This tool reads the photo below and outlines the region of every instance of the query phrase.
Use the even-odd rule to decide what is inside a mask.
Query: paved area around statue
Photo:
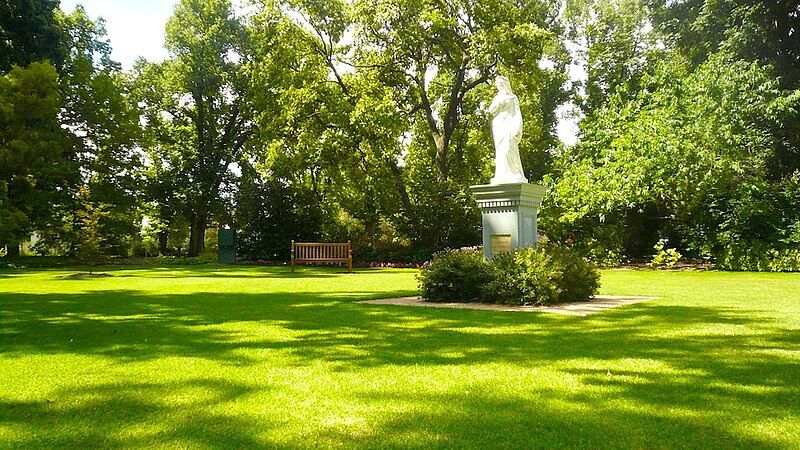
[[[579,302],[550,306],[511,306],[477,303],[441,303],[425,302],[422,297],[408,297],[370,300],[358,302],[367,304],[449,308],[520,312],[542,312],[576,316],[585,316],[614,308],[638,303],[654,299],[656,297],[642,296],[598,296],[587,302]]]

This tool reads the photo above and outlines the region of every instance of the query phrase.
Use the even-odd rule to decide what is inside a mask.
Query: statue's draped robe
[[[491,184],[520,183],[527,183],[523,170],[520,158],[518,145],[521,140],[523,125],[521,112],[518,99],[514,94],[504,93],[496,95],[488,111],[493,115],[492,128],[496,153],[496,163],[495,176],[492,180]]]

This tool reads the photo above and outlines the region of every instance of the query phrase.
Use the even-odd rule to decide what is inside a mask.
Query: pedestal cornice
[[[527,206],[538,207],[546,192],[546,188],[538,185],[518,183],[516,184],[484,185],[476,185],[470,187],[471,192],[481,208],[505,207],[514,206]]]

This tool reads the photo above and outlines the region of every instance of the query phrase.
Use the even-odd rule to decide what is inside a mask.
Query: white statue
[[[517,183],[529,183],[524,174],[520,158],[518,146],[522,136],[523,124],[518,98],[513,92],[508,78],[499,75],[494,81],[499,91],[489,107],[489,113],[493,116],[492,127],[496,156],[496,164],[495,175],[491,181],[491,185]]]

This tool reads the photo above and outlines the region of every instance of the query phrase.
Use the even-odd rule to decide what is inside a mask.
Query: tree
[[[687,56],[694,65],[699,65],[717,52],[722,51],[733,57],[772,66],[781,81],[781,87],[790,89],[800,87],[800,40],[797,35],[800,30],[800,5],[794,0],[769,0],[761,1],[739,0],[686,0],[678,2],[663,0],[646,0],[653,10],[653,24],[661,29],[675,47]]]
[[[428,209],[438,207],[436,200],[453,203],[444,209],[462,217],[466,185],[487,180],[493,158],[487,118],[480,103],[492,95],[487,82],[503,62],[528,101],[523,105],[531,137],[522,151],[531,173],[541,176],[554,143],[555,108],[566,98],[562,90],[563,76],[557,73],[564,59],[550,33],[530,21],[549,28],[547,6],[536,1],[517,6],[504,2],[475,6],[470,2],[454,6],[470,24],[448,20],[444,2],[380,2],[373,21],[373,4],[304,0],[281,3],[276,9],[265,5],[253,21],[254,106],[259,135],[252,150],[262,176],[278,178],[297,191],[309,188],[324,206],[330,223],[346,216],[342,226],[354,219],[363,227],[368,245],[377,242],[387,220],[410,236],[430,237],[428,226],[438,227],[434,246],[457,245],[465,230],[449,229],[464,222],[429,218]],[[554,69],[540,69],[539,62],[545,46],[556,61]],[[502,22],[506,33],[496,42],[488,40],[488,28]],[[430,34],[425,28],[426,14],[437,14],[440,21]],[[431,76],[420,86],[415,63]],[[455,82],[454,104],[446,106],[451,93],[444,86]],[[513,35],[516,46],[497,43]],[[508,10],[508,15],[494,13],[492,7]],[[460,45],[443,44],[449,39],[459,39]],[[425,52],[426,57],[415,62],[416,52]],[[430,115],[440,121],[430,128]],[[518,18],[531,19],[516,27]],[[452,81],[453,73],[464,78]]]
[[[230,166],[239,160],[245,145],[252,134],[252,122],[246,99],[250,84],[246,76],[248,37],[246,29],[236,16],[229,0],[182,0],[175,9],[175,15],[168,21],[166,47],[171,52],[172,58],[160,64],[146,64],[138,70],[149,77],[147,82],[152,84],[151,95],[144,98],[148,127],[158,127],[156,146],[169,148],[170,158],[174,161],[175,177],[186,180],[186,189],[176,196],[185,198],[184,208],[191,225],[189,256],[196,256],[204,249],[206,228],[215,213],[220,214],[223,190],[234,181]]]
[[[9,256],[19,255],[19,243],[28,237],[32,231],[44,225],[54,213],[70,203],[70,188],[78,179],[74,153],[71,147],[68,133],[61,127],[58,116],[62,103],[56,70],[50,63],[33,63],[26,68],[16,67],[7,75],[0,78],[0,238],[9,248]]]
[[[796,239],[792,233],[797,228],[796,175],[800,168],[796,79],[798,41],[794,37],[799,11],[795,2],[626,0],[573,0],[568,3],[565,15],[572,40],[586,44],[576,55],[588,70],[584,93],[575,98],[585,116],[581,124],[582,140],[559,159],[556,172],[547,178],[553,188],[542,215],[542,227],[553,239],[573,242],[595,257],[643,257],[659,238],[668,238],[692,256],[713,257],[725,267],[777,267],[788,264],[762,261],[785,253]]]
[[[262,259],[273,260],[290,258],[291,240],[307,241],[316,239],[321,233],[324,213],[314,194],[308,189],[300,189],[296,186],[288,186],[278,179],[261,180],[258,174],[251,168],[246,168],[243,174],[241,184],[236,196],[236,205],[237,254],[252,260]]]
[[[166,94],[162,88],[168,75],[166,64],[152,64],[140,61],[134,69],[134,88],[132,94],[136,102],[142,105],[142,118],[145,125],[141,141],[146,153],[147,164],[141,172],[144,178],[142,196],[145,213],[150,220],[151,226],[157,230],[159,254],[165,255],[170,253],[169,243],[171,239],[180,235],[189,235],[187,194],[190,188],[190,183],[187,175],[189,161],[184,157],[196,144],[194,127],[189,117],[179,113],[180,98],[176,95]],[[185,233],[177,229],[185,225],[187,229]]]
[[[92,204],[91,197],[88,187],[83,186],[78,194],[81,207],[76,213],[77,223],[77,233],[76,256],[79,261],[89,267],[90,274],[93,273],[93,268],[99,264],[108,251],[108,245],[105,239],[107,233],[102,228],[103,219],[109,216],[108,207],[110,206],[106,204]]]
[[[740,59],[772,67],[774,75],[783,89],[794,90],[800,88],[800,6],[797,1],[775,0],[753,2],[746,0],[723,0],[713,1],[691,0],[676,2],[661,0],[648,0],[653,6],[653,22],[671,43],[697,67],[716,53],[722,53],[734,59]],[[800,117],[785,122],[774,131],[781,136],[770,164],[770,176],[774,179],[786,179],[800,169]]]
[[[138,207],[138,192],[140,188],[139,168],[141,164],[139,153],[136,149],[140,137],[139,110],[130,95],[130,80],[120,69],[120,65],[111,59],[111,47],[107,39],[103,21],[91,22],[82,7],[78,7],[73,13],[64,17],[64,25],[70,37],[70,52],[65,64],[65,72],[62,77],[67,95],[67,104],[61,118],[76,135],[81,155],[81,168],[87,179],[93,201],[109,205],[108,214],[104,219],[104,229],[108,231],[107,244],[117,254],[126,255],[131,240],[138,234],[141,223]]]
[[[379,2],[367,1],[355,2],[354,16],[358,18],[358,40],[361,48],[357,66],[374,68],[380,75],[380,80],[393,89],[401,109],[423,120],[426,137],[435,151],[436,178],[440,181],[447,180],[450,174],[454,138],[463,126],[463,118],[472,113],[469,96],[501,70],[514,73],[537,72],[546,41],[551,36],[546,25],[548,10],[544,3],[530,2],[522,4],[500,0],[462,1],[425,1],[388,0]]]
[[[572,0],[567,3],[565,18],[569,32],[565,34],[575,44],[574,57],[586,70],[586,79],[582,83],[582,92],[578,92],[577,103],[585,115],[589,115],[601,109],[612,95],[634,97],[640,88],[640,79],[662,55],[662,47],[659,43],[659,36],[652,31],[651,12],[642,0]]]
[[[562,171],[558,177],[551,177],[552,189],[544,211],[542,228],[556,240],[574,239],[585,247],[595,242],[603,247],[635,257],[642,257],[660,237],[667,237],[695,256],[720,256],[732,246],[750,246],[757,242],[780,247],[800,221],[798,204],[792,204],[794,183],[789,180],[771,181],[769,163],[779,148],[781,137],[774,125],[793,120],[800,111],[800,93],[782,91],[770,68],[717,54],[692,71],[690,62],[673,52],[648,75],[642,78],[642,88],[635,97],[611,95],[607,104],[593,117],[583,123],[584,137],[575,150],[567,153],[561,161]],[[749,224],[736,216],[754,219]]]
[[[129,94],[129,81],[117,63],[110,58],[111,50],[102,20],[92,21],[82,7],[78,7],[70,14],[58,13],[58,19],[65,38],[66,56],[59,75],[60,92],[63,100],[58,117],[61,127],[69,131],[71,148],[78,180],[66,190],[72,201],[52,210],[51,219],[40,230],[42,247],[62,248],[69,253],[73,253],[77,244],[75,211],[79,209],[78,189],[82,185],[88,186],[92,201],[109,205],[109,214],[102,218],[108,246],[116,254],[125,255],[133,240],[137,237],[141,223],[136,192],[140,189],[138,172],[141,162],[136,148],[140,131],[137,108]]]
[[[32,63],[47,60],[60,69],[65,55],[62,43],[63,35],[62,30],[58,23],[55,12],[58,10],[59,0],[16,0],[0,2],[0,72],[5,73],[11,70],[13,66],[25,67]]]

